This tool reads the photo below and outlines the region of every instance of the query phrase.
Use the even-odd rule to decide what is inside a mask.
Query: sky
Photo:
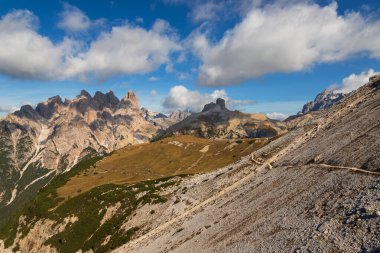
[[[299,111],[306,102],[311,100],[324,89],[347,93],[363,84],[380,69],[380,1],[364,1],[260,0],[195,0],[191,1],[181,0],[96,0],[59,1],[37,0],[1,0],[0,9],[0,117],[26,104],[34,105],[56,95],[69,99],[78,95],[83,88],[93,94],[97,91],[107,92],[111,90],[121,99],[129,90],[135,91],[139,99],[140,105],[156,111],[167,113],[174,110],[200,111],[204,104],[223,97],[230,108],[250,113],[261,112],[273,118],[282,119]]]

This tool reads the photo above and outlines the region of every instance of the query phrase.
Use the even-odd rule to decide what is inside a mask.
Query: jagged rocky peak
[[[152,111],[144,107],[142,107],[141,110],[141,112],[144,118],[148,120],[148,119],[152,119],[165,118],[165,119],[169,117],[165,115],[165,114],[157,112]]]
[[[98,91],[95,94],[93,99],[97,102],[98,102],[100,109],[106,107],[112,107],[118,104],[119,104],[120,100],[116,97],[112,91],[107,92],[109,93],[103,94],[102,92]]]
[[[169,115],[169,118],[174,121],[178,122],[185,119],[186,118],[190,115],[193,114],[189,111],[182,111],[178,110],[178,111],[171,112]]]
[[[216,103],[212,102],[208,104],[205,105],[203,110],[202,111],[202,112],[211,111],[218,111],[229,110],[226,108],[225,101],[225,100],[221,98],[218,98],[216,101]]]
[[[307,103],[303,106],[302,113],[303,114],[313,111],[325,110],[329,108],[340,101],[345,97],[345,94],[341,93],[333,92],[335,91],[327,89],[318,94],[314,100]]]
[[[63,102],[60,96],[57,95],[48,99],[48,101],[40,103],[37,105],[36,110],[41,116],[47,119],[50,119],[54,113],[55,113],[58,106],[63,105]]]
[[[101,103],[106,103],[107,100],[106,95],[99,91],[96,91],[95,95],[94,96],[94,100],[95,100]]]
[[[221,98],[219,98],[216,100],[216,104],[220,106],[222,110],[223,109],[226,109],[225,102],[225,100]]]
[[[136,109],[139,109],[139,106],[137,97],[133,91],[129,90],[125,96],[122,100],[124,102],[126,102],[131,103],[132,107]]]
[[[91,99],[92,98],[90,94],[85,90],[81,90],[80,95],[76,96],[79,97],[84,97],[88,99]]]
[[[380,74],[376,74],[378,75],[375,75],[369,78],[369,82],[370,82],[372,87],[376,88],[380,88]]]
[[[115,105],[121,102],[120,101],[114,94],[113,91],[108,91],[110,92],[106,93],[106,97],[107,97],[109,103],[113,105]]]
[[[31,105],[23,105],[18,111],[14,112],[14,116],[15,115],[22,118],[28,118],[33,120],[37,120],[41,118],[41,116],[33,109]]]

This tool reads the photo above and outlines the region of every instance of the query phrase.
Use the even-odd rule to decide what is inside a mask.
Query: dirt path
[[[349,170],[354,172],[358,172],[373,175],[380,176],[380,172],[378,172],[370,171],[358,168],[352,167],[340,166],[336,166],[325,164],[314,164],[317,165],[327,168],[340,169],[344,169]]]

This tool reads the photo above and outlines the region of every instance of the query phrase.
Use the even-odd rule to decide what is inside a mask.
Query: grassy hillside
[[[230,164],[237,160],[241,157],[249,154],[267,143],[268,139],[246,139],[234,141],[220,140],[212,140],[188,136],[176,136],[156,142],[132,146],[113,152],[111,155],[103,159],[90,168],[85,170],[73,177],[63,186],[59,188],[57,192],[60,197],[66,198],[75,196],[97,186],[110,183],[117,184],[133,183],[176,175],[201,173],[210,171]]]
[[[125,227],[125,223],[134,212],[142,206],[166,202],[168,196],[159,194],[163,189],[180,183],[184,175],[206,172],[228,165],[264,145],[269,141],[265,139],[229,141],[224,140],[214,141],[187,136],[177,136],[156,142],[128,147],[117,151],[103,157],[95,157],[84,160],[76,165],[70,172],[60,175],[53,179],[49,185],[40,190],[36,197],[0,229],[0,239],[4,240],[6,247],[14,246],[14,250],[18,249],[21,244],[27,244],[31,238],[45,236],[41,248],[49,245],[57,248],[59,252],[75,252],[79,250],[99,252],[107,252],[127,242],[139,228],[135,227]],[[109,219],[105,219],[108,209],[117,207],[117,211]],[[32,229],[37,226],[38,230]]]

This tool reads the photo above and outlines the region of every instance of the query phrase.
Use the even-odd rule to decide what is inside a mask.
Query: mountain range
[[[129,92],[121,101],[111,92],[105,94],[98,92],[93,97],[84,90],[74,99],[62,101],[58,95],[34,107],[25,106],[1,121],[0,136],[3,145],[0,149],[1,175],[5,179],[1,185],[1,208],[0,251],[17,250],[24,252],[232,252],[249,252],[253,249],[259,252],[375,252],[380,249],[380,193],[379,140],[380,76],[373,76],[368,83],[357,90],[341,97],[324,92],[306,107],[312,109],[281,122],[269,119],[261,114],[247,114],[227,109],[223,98],[207,104],[200,113],[176,112],[167,115],[139,107],[135,93]]]
[[[121,100],[111,91],[105,94],[97,91],[93,97],[83,89],[76,98],[63,100],[58,96],[53,97],[44,102],[39,103],[35,108],[29,105],[22,106],[19,110],[5,117],[0,123],[0,139],[3,144],[0,148],[0,176],[6,179],[0,185],[0,211],[8,214],[12,213],[28,201],[42,187],[59,174],[67,172],[77,163],[89,157],[107,154],[124,147],[137,144],[146,143],[153,139],[166,134],[170,131],[187,124],[186,118],[197,121],[199,116],[205,118],[201,121],[203,131],[207,133],[223,131],[222,137],[246,137],[275,136],[278,131],[285,131],[284,125],[279,128],[270,128],[281,124],[270,121],[263,115],[252,115],[229,111],[224,105],[224,100],[220,99],[218,103],[223,103],[223,108],[215,109],[219,104],[213,103],[205,106],[206,111],[196,114],[183,111],[175,111],[167,115],[151,111],[145,108],[140,109],[136,95],[131,90]],[[192,132],[199,132],[199,126],[191,125]],[[185,121],[182,125],[169,127],[181,121]],[[0,219],[0,223],[6,219],[8,215],[3,215]]]

